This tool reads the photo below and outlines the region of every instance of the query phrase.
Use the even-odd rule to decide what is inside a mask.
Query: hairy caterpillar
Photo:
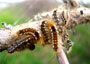
[[[38,31],[32,27],[32,28],[30,27],[22,29],[17,31],[17,37],[15,38],[14,39],[12,42],[15,42],[9,45],[4,49],[3,50],[7,49],[9,53],[14,53],[12,52],[16,51],[25,50],[23,49],[27,48],[31,50],[34,50],[35,48],[35,44],[39,42],[44,46],[45,45],[49,45],[47,44],[51,45],[55,52],[56,50],[57,52],[59,45],[59,37],[62,37],[62,42],[63,42],[62,46],[64,47],[65,44],[68,44],[68,47],[65,49],[68,51],[70,50],[72,46],[72,42],[70,41],[69,36],[67,31],[67,27],[66,27],[69,21],[69,15],[67,10],[63,10],[60,8],[56,8],[58,9],[54,9],[53,11],[40,14],[36,15],[33,20],[38,20],[36,21],[40,20],[41,21],[39,27],[40,28],[39,31]]]

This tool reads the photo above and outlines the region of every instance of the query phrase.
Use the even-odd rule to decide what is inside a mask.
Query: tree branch
[[[15,38],[20,37],[18,35],[18,31],[23,29],[26,28],[32,28],[36,30],[41,34],[40,31],[40,26],[43,20],[46,19],[49,21],[51,21],[49,20],[53,18],[52,13],[54,12],[52,11],[48,12],[44,13],[46,14],[43,13],[43,14],[36,15],[33,21],[34,22],[30,22],[33,20],[30,20],[29,22],[19,25],[10,27],[8,26],[4,23],[2,24],[3,26],[4,27],[0,29],[0,51],[2,51],[11,46],[12,44],[15,40]],[[68,9],[63,7],[57,8],[57,15],[60,21],[61,20],[63,19],[60,17],[63,17],[59,15],[62,14],[63,14],[65,18],[66,22],[67,21],[65,25],[63,27],[67,30],[71,29],[73,27],[77,26],[77,25],[86,23],[90,21],[90,9],[88,8],[86,8],[80,5],[73,0],[69,0],[68,3],[72,5],[72,8],[68,8]],[[60,43],[59,47],[60,47],[57,53],[56,52],[59,62],[59,64],[69,64],[69,63],[66,57],[62,47],[60,46],[62,46]],[[67,0],[63,1],[67,4],[67,1],[66,3]],[[58,26],[60,26],[64,23],[62,23]],[[59,39],[62,40],[62,37]],[[63,43],[62,41],[61,43]]]

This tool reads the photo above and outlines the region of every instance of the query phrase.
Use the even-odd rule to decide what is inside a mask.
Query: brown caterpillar
[[[27,37],[23,39],[22,38],[19,42],[18,39],[9,49],[8,47],[8,52],[10,53],[14,53],[13,52],[18,50],[22,50],[26,48],[27,48],[27,43],[30,39],[31,38]]]
[[[15,52],[13,51],[17,51],[20,50],[18,51],[25,49],[25,48],[29,48],[30,50],[34,50],[35,48],[35,44],[38,39],[39,39],[39,35],[37,31],[31,28],[25,28],[27,29],[23,29],[18,32],[19,37],[17,38],[19,39],[15,39],[15,43],[9,48],[8,47],[8,52],[11,53]],[[21,40],[19,38],[22,37]]]
[[[19,35],[23,35],[23,34],[27,35],[32,34],[36,39],[37,41],[39,38],[39,33],[35,30],[31,28],[27,28],[23,29],[19,31]]]
[[[47,22],[43,21],[41,25],[41,30],[42,34],[44,37],[44,41],[45,43],[43,44],[52,44],[53,49],[54,49],[56,52],[58,48],[58,44],[56,43],[58,43],[57,34],[56,30],[54,26],[54,22],[51,20]],[[51,34],[51,38],[50,39],[50,35],[48,34]],[[47,43],[49,42],[49,39],[51,43]],[[47,27],[46,28],[46,26],[47,26]],[[48,29],[48,27],[49,27],[49,28]],[[49,30],[46,30],[47,29]],[[49,33],[49,32],[50,32],[51,33]]]
[[[59,25],[64,26],[65,26],[65,25],[67,22],[65,17],[64,16],[65,12],[63,10],[62,13],[58,16],[60,16],[60,20],[58,17],[57,13],[57,9],[56,8],[53,12],[52,17],[53,15],[53,19],[57,26]]]
[[[56,30],[54,26],[51,26],[52,36],[52,40],[53,48],[56,52],[58,48],[58,38]]]
[[[57,15],[57,11],[56,8],[53,12],[53,20],[57,23],[55,24],[59,25],[59,21]]]
[[[49,44],[49,38],[50,40],[49,35],[49,33],[48,35],[49,29],[47,27],[47,22],[45,21],[43,21],[41,25],[41,32],[45,43],[43,45],[45,44]]]

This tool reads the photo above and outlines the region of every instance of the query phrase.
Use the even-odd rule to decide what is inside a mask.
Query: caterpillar
[[[59,47],[59,37],[63,37],[61,38],[63,43],[62,46],[62,47],[66,48],[67,52],[68,51],[72,48],[72,42],[69,38],[68,32],[67,29],[67,25],[69,21],[69,15],[67,10],[63,10],[60,8],[56,8],[58,9],[54,9],[53,11],[40,14],[36,15],[32,20],[40,21],[38,28],[39,26],[39,30],[34,29],[36,28],[30,27],[24,28],[17,31],[17,37],[12,40],[11,42],[13,42],[13,43],[7,46],[6,50],[10,53],[12,53],[16,51],[20,51],[26,49],[26,48],[32,50],[36,49],[35,48],[35,44],[39,43],[43,45],[43,46],[46,45],[51,45],[53,49],[53,50],[57,52],[57,51]],[[68,44],[68,47],[65,47],[65,44]]]
[[[27,28],[23,29],[18,32],[18,36],[15,40],[14,42],[16,43],[13,43],[11,47],[8,48],[8,52],[10,53],[14,53],[13,52],[18,50],[22,50],[26,48],[30,48],[28,49],[33,50],[35,49],[35,44],[38,39],[39,39],[39,35],[37,31],[31,28]]]
[[[8,52],[8,53],[12,53],[16,51],[20,51],[26,49],[26,48],[32,50],[36,49],[35,48],[35,44],[39,42],[40,42],[42,36],[42,38],[43,42],[41,42],[43,46],[44,45],[52,45],[53,50],[57,52],[58,48],[58,42],[59,44],[58,40],[58,36],[60,36],[58,30],[57,31],[57,26],[53,20],[45,20],[41,22],[40,29],[40,33],[36,30],[32,28],[27,28],[20,30],[17,32],[18,36],[19,37],[15,38],[14,43],[10,46],[7,48]],[[67,35],[67,31],[63,30],[65,31],[62,31],[61,36],[63,37],[62,40],[63,42],[67,42],[69,46],[67,48],[68,52],[70,48],[71,50],[72,45],[71,41],[70,41],[68,36]]]

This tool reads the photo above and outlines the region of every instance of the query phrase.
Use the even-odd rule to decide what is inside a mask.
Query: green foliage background
[[[54,52],[51,48],[52,47],[48,46],[42,47],[42,46],[37,44],[36,47],[36,48],[34,51],[30,51],[27,49],[23,51],[19,52],[16,52],[12,54],[8,54],[7,51],[1,52],[0,53],[0,64],[58,64],[55,53]],[[74,43],[74,45],[72,49],[71,53],[67,54],[68,58],[68,59],[70,62],[70,64],[90,64],[90,23],[86,24],[80,25],[76,27],[75,26],[76,32],[73,36],[72,32],[70,32],[70,37],[71,39]],[[17,14],[16,16],[14,12],[13,15],[9,9],[7,10],[0,11],[0,27],[2,27],[1,24],[1,22],[7,22],[5,23],[10,24],[14,26],[14,24],[19,17],[19,14],[17,17]],[[19,20],[18,24],[24,23],[24,22],[29,20],[29,18],[23,18]]]

